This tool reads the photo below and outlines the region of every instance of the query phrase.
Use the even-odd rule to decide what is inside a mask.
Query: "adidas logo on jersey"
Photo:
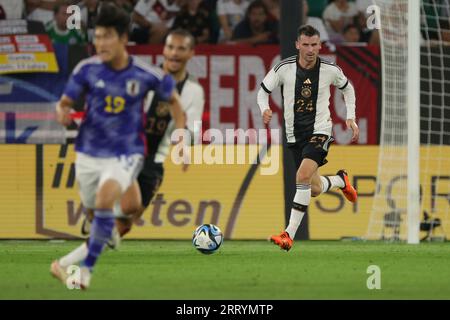
[[[98,88],[105,88],[105,84],[103,80],[99,80],[95,83],[95,87]]]
[[[311,82],[309,78],[307,78],[304,82],[304,84],[311,84]]]

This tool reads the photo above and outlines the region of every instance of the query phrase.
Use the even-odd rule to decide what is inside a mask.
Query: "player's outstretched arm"
[[[60,99],[56,105],[56,121],[64,126],[68,126],[72,123],[72,119],[70,116],[70,112],[73,106],[74,102],[73,100],[66,95],[62,95],[61,99]]]

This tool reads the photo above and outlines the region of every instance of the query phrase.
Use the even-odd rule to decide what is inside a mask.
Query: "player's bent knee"
[[[96,209],[109,210],[113,210],[114,206],[114,199],[97,199],[95,205]]]
[[[307,184],[311,184],[311,181],[312,177],[309,173],[299,172],[298,171],[296,178],[296,182],[298,183]]]

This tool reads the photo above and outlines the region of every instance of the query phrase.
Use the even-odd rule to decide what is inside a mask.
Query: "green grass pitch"
[[[265,241],[225,241],[219,252],[212,255],[202,255],[193,248],[190,241],[137,241],[125,240],[118,251],[108,251],[101,256],[88,291],[70,290],[50,276],[49,267],[52,260],[63,255],[78,245],[79,241],[56,242],[40,241],[0,241],[0,299],[205,299],[209,300],[224,299],[432,299],[450,299],[450,243],[425,243],[417,246],[404,244],[388,244],[373,242],[317,242],[311,241],[297,242],[288,254]],[[381,268],[381,290],[368,290],[366,283],[368,278],[367,267],[375,264]]]

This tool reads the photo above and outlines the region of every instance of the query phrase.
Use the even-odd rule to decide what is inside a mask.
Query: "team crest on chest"
[[[308,87],[303,87],[301,91],[301,95],[305,98],[307,98],[311,97],[311,89]]]
[[[140,91],[140,85],[139,81],[135,80],[128,80],[126,83],[126,91],[129,96],[133,96],[133,97],[138,95]]]

